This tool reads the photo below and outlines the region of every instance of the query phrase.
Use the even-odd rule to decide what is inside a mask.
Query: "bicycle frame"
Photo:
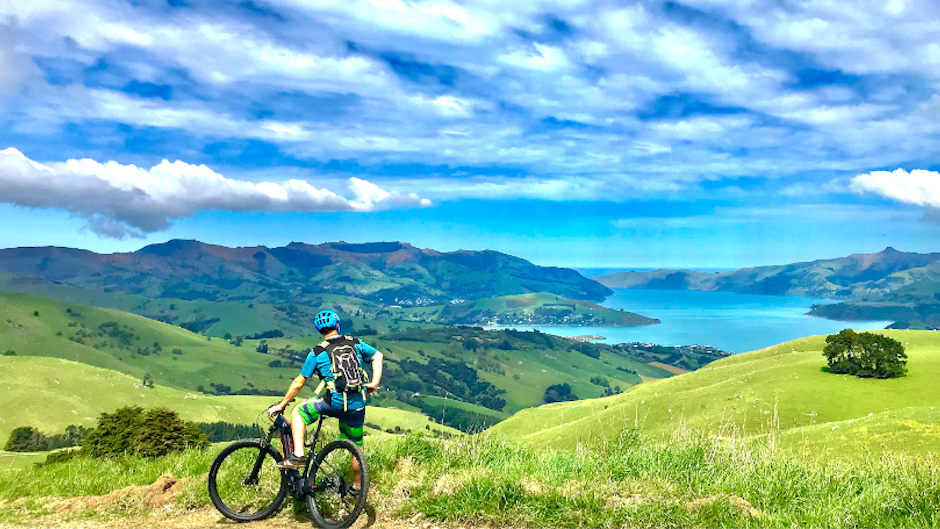
[[[302,474],[296,469],[281,469],[288,477],[288,485],[291,495],[298,500],[302,500],[308,495],[316,493],[326,489],[329,484],[316,484],[312,487],[307,484],[305,476],[309,475],[310,466],[313,458],[309,457]],[[289,425],[282,414],[278,414],[263,440],[263,446],[271,446],[271,441],[275,434],[283,433],[290,437]],[[243,483],[247,485],[256,485],[258,481],[258,476],[264,461],[265,450],[261,449],[251,472]],[[305,444],[309,454],[313,456],[313,449],[318,441],[325,416],[320,416],[311,442]],[[284,457],[288,456],[288,446],[282,441],[282,450]]]

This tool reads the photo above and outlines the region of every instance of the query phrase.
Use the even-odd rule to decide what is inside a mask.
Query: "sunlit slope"
[[[595,437],[613,437],[626,428],[640,428],[644,434],[660,437],[681,429],[701,429],[714,434],[730,435],[731,431],[746,435],[759,435],[780,429],[782,443],[796,449],[805,441],[808,446],[825,446],[856,425],[847,421],[870,422],[868,429],[857,434],[869,436],[855,443],[868,448],[899,444],[895,438],[908,439],[905,430],[927,431],[930,446],[940,450],[940,436],[933,425],[940,422],[940,413],[932,413],[931,406],[940,406],[940,334],[930,331],[878,331],[903,342],[909,356],[909,375],[891,380],[862,379],[824,372],[825,361],[821,353],[825,343],[822,336],[799,339],[761,350],[721,359],[694,372],[635,386],[623,395],[570,403],[559,403],[521,411],[490,430],[529,444],[569,448],[579,441]]]
[[[21,356],[52,356],[119,371],[137,377],[149,372],[156,383],[182,388],[195,389],[201,386],[208,392],[212,391],[211,384],[224,384],[234,391],[251,388],[283,391],[296,373],[296,369],[268,367],[272,357],[258,353],[248,344],[237,347],[221,339],[211,339],[178,327],[121,311],[79,305],[17,293],[1,292],[0,297],[0,352],[10,350]]]
[[[101,412],[112,411],[127,404],[145,407],[166,407],[176,411],[185,419],[200,422],[223,421],[233,423],[252,424],[259,414],[278,399],[270,396],[214,396],[157,385],[152,388],[141,387],[139,379],[113,371],[57,358],[41,357],[0,357],[0,436],[0,442],[5,442],[13,428],[20,426],[35,426],[47,433],[58,433],[71,424],[91,426]],[[425,431],[425,426],[453,433],[457,430],[429,422],[422,414],[400,410],[369,407],[365,421],[384,430],[399,427],[403,430]],[[311,391],[303,391],[299,398],[313,396]]]

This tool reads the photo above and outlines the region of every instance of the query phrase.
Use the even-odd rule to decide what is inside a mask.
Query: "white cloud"
[[[868,169],[930,160],[940,153],[933,138],[940,130],[940,103],[922,104],[932,79],[940,86],[933,56],[940,57],[933,0],[892,1],[888,6],[866,2],[848,10],[831,0],[779,4],[776,0],[679,0],[717,14],[714,24],[679,15],[656,0],[626,6],[590,1],[400,0],[351,2],[344,0],[257,0],[256,7],[273,9],[275,17],[210,2],[175,9],[121,0],[98,0],[78,8],[66,0],[0,3],[0,20],[10,20],[18,42],[0,41],[0,90],[18,83],[4,78],[4,58],[14,53],[52,70],[65,64],[49,87],[0,102],[9,109],[0,119],[29,144],[60,141],[65,126],[81,130],[127,124],[136,129],[161,128],[158,136],[198,150],[207,143],[239,145],[253,138],[274,144],[284,155],[316,161],[351,160],[379,174],[384,163],[439,166],[444,174],[459,167],[507,167],[531,176],[533,187],[498,183],[499,196],[563,196],[595,187],[563,188],[552,175],[578,175],[618,187],[626,173],[642,183],[663,182],[662,189],[732,176],[780,177],[802,172],[846,171],[849,176]],[[801,68],[834,66],[849,72],[861,71],[849,62],[870,57],[873,78],[805,87],[796,81]],[[170,85],[170,101],[120,92],[130,80]],[[120,149],[125,133],[112,131],[95,138],[95,158],[111,157],[108,148]],[[659,98],[678,101],[675,114],[657,115]],[[733,107],[734,116],[713,115],[710,107]],[[482,195],[491,183],[466,182]],[[554,21],[561,20],[571,31],[559,30]]]
[[[789,2],[784,6],[775,0],[762,0],[731,2],[717,2],[713,0],[682,0],[686,4],[723,11],[742,25],[750,29],[755,39],[777,47],[814,54],[821,64],[847,72],[862,73],[913,72],[935,76],[940,63],[937,43],[940,38],[940,27],[937,23],[940,6],[935,0],[897,0],[890,2],[855,2],[850,7],[842,0],[817,0],[802,2]]]
[[[900,168],[893,171],[874,171],[858,175],[852,179],[851,189],[857,193],[872,192],[899,202],[935,208],[940,208],[940,172],[916,169],[909,172]]]
[[[255,182],[228,178],[203,165],[164,161],[148,169],[111,161],[103,163],[89,159],[72,159],[62,162],[41,164],[30,159],[14,148],[0,149],[0,201],[30,207],[64,209],[88,219],[90,228],[104,236],[121,237],[166,229],[172,219],[192,216],[202,210],[323,212],[328,211],[369,211],[394,207],[429,206],[430,202],[412,193],[399,194],[388,191],[371,182],[357,178],[350,178],[348,184],[351,194],[348,198],[300,179],[292,179],[281,182]]]

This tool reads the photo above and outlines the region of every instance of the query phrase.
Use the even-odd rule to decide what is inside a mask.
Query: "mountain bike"
[[[239,522],[260,520],[275,514],[289,492],[296,500],[304,501],[314,523],[325,529],[344,529],[354,523],[365,506],[369,483],[368,467],[363,453],[360,448],[347,439],[331,441],[309,458],[305,469],[283,469],[277,466],[293,449],[291,428],[282,413],[277,413],[263,438],[239,440],[224,448],[212,463],[208,476],[208,492],[214,506],[226,517]],[[324,419],[321,415],[311,442],[305,444],[308,454],[312,454],[318,442]],[[361,487],[354,488],[353,460],[357,461],[361,470]],[[271,441],[277,433],[280,438],[282,452],[277,450]]]

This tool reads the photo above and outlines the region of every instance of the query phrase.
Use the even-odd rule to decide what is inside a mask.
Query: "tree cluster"
[[[560,402],[578,400],[578,397],[573,392],[569,384],[564,383],[562,384],[557,384],[549,386],[545,391],[544,400],[547,403]]]
[[[507,403],[501,396],[505,391],[480,378],[477,370],[460,361],[433,357],[428,359],[426,364],[406,358],[399,361],[397,366],[390,362],[386,369],[387,377],[387,387],[394,390],[402,389],[429,394],[442,394],[446,391],[456,396],[461,400],[495,410],[502,410]]]
[[[212,423],[198,423],[199,430],[207,436],[209,442],[226,442],[241,439],[256,437],[259,435],[259,430],[254,426],[221,422],[216,422]]]
[[[906,372],[906,362],[907,356],[901,343],[889,337],[869,332],[856,333],[850,329],[844,329],[838,333],[827,336],[823,355],[826,357],[830,372],[868,378],[891,378],[903,376]]]
[[[147,457],[157,457],[195,447],[200,448],[208,445],[208,440],[205,434],[201,432],[196,424],[183,420],[174,412],[165,408],[144,409],[139,407],[123,407],[111,413],[104,413],[99,417],[97,425],[82,441],[82,452],[92,457],[118,457],[128,455],[137,455]]]
[[[17,452],[29,452],[53,450],[78,445],[91,429],[83,426],[69,425],[62,434],[46,435],[37,428],[29,427],[18,427],[12,431],[3,450]]]

